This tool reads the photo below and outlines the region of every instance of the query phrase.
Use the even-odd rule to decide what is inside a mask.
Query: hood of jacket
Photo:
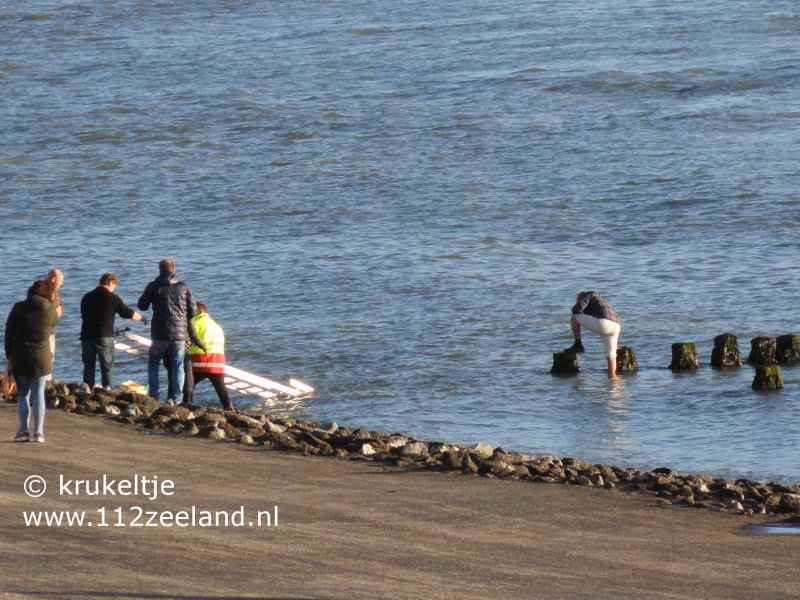
[[[28,294],[27,296],[26,303],[33,309],[42,311],[47,309],[53,306],[53,303],[48,299],[35,294]]]
[[[154,280],[157,282],[164,285],[174,285],[180,282],[180,280],[175,272],[164,275],[160,275]]]

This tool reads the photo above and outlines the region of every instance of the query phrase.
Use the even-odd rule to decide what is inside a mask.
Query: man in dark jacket
[[[147,285],[137,304],[138,308],[143,311],[148,310],[152,304],[151,334],[152,342],[149,353],[148,368],[149,393],[152,398],[159,399],[159,371],[162,360],[166,354],[169,366],[171,379],[174,383],[172,391],[174,398],[169,398],[178,404],[182,401],[184,377],[184,362],[187,338],[195,338],[189,333],[190,321],[196,312],[195,301],[190,287],[180,280],[175,272],[174,261],[166,258],[159,261],[159,276]]]
[[[80,305],[82,321],[81,333],[82,359],[84,368],[83,381],[92,388],[95,383],[95,365],[99,357],[102,386],[112,390],[114,386],[113,368],[115,356],[113,339],[115,316],[142,322],[147,325],[148,318],[136,312],[125,304],[119,296],[114,293],[119,279],[112,273],[104,273],[100,279],[98,287],[84,295]]]

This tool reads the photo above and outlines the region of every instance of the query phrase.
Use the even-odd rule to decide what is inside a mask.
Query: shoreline
[[[282,598],[571,598],[584,599],[700,597],[719,600],[771,597],[800,598],[795,571],[800,536],[745,535],[747,522],[767,523],[767,518],[659,507],[651,497],[560,485],[523,485],[514,481],[401,468],[375,462],[334,460],[286,452],[265,452],[257,447],[163,434],[58,410],[47,413],[45,444],[0,442],[6,460],[0,462],[0,551],[15,560],[0,561],[0,599],[93,597],[118,600],[178,598],[275,599]],[[112,520],[119,513],[130,521],[134,507],[174,514],[191,509],[234,512],[242,507],[249,519],[262,510],[279,509],[280,525],[260,528],[214,527],[27,527],[20,513],[31,510],[106,512]],[[145,496],[75,495],[59,494],[57,479],[100,481],[106,476],[118,482],[140,477],[174,482],[173,495]],[[43,498],[28,498],[22,491],[23,482],[35,473],[51,484]],[[0,405],[0,422],[5,430],[17,426],[16,406]]]
[[[312,421],[263,415],[257,418],[241,413],[190,405],[173,406],[161,403],[143,394],[110,391],[99,388],[92,390],[82,384],[53,381],[46,390],[46,402],[49,409],[57,408],[83,415],[98,415],[148,431],[161,431],[177,435],[232,442],[249,447],[336,458],[341,460],[371,462],[407,469],[446,472],[535,483],[559,484],[640,494],[653,497],[661,504],[706,509],[748,516],[766,515],[787,517],[790,522],[800,522],[800,486],[743,479],[730,480],[701,474],[683,473],[664,467],[647,470],[592,463],[573,457],[536,456],[511,452],[481,443],[468,447],[437,441],[422,441],[403,434],[378,432],[352,427],[339,427],[335,422],[320,424]]]

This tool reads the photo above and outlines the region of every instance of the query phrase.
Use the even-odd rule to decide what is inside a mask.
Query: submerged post
[[[699,368],[699,362],[695,343],[674,343],[672,346],[672,361],[668,368],[674,370],[693,370]]]
[[[633,350],[631,347],[623,346],[618,348],[616,358],[617,372],[625,372],[630,373],[638,371],[638,364]]]
[[[741,353],[738,347],[738,341],[736,335],[729,333],[724,333],[714,338],[714,347],[712,351],[711,362],[712,367],[718,368],[731,367],[738,367],[743,363]]]
[[[800,335],[787,334],[777,337],[776,342],[777,349],[776,356],[778,363],[782,365],[791,365],[800,362]]]
[[[776,354],[776,342],[775,338],[765,337],[758,337],[751,340],[751,351],[747,360],[748,364],[755,365],[777,365]]]
[[[551,374],[560,375],[569,375],[578,373],[580,370],[577,359],[577,354],[569,352],[557,352],[553,354],[553,365],[550,371]]]
[[[783,388],[783,381],[781,376],[780,367],[777,365],[757,365],[755,375],[752,384],[752,389],[757,390],[774,390]]]

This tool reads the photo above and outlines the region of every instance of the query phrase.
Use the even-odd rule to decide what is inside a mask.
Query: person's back
[[[189,286],[180,281],[175,271],[174,262],[170,259],[162,259],[159,263],[159,276],[147,285],[137,304],[140,311],[148,310],[152,304],[151,335],[152,340],[148,356],[148,376],[150,396],[159,400],[159,370],[162,359],[166,356],[169,367],[172,394],[176,403],[180,403],[183,398],[185,345],[185,339],[196,336],[189,333],[190,321],[195,315],[196,308],[194,298]]]
[[[155,280],[149,283],[138,302],[138,309],[143,310],[148,310],[152,304],[151,338],[161,340],[184,340],[189,337],[187,327],[188,322],[195,314],[195,304],[192,292],[188,286],[180,280],[175,272],[161,273]]]

